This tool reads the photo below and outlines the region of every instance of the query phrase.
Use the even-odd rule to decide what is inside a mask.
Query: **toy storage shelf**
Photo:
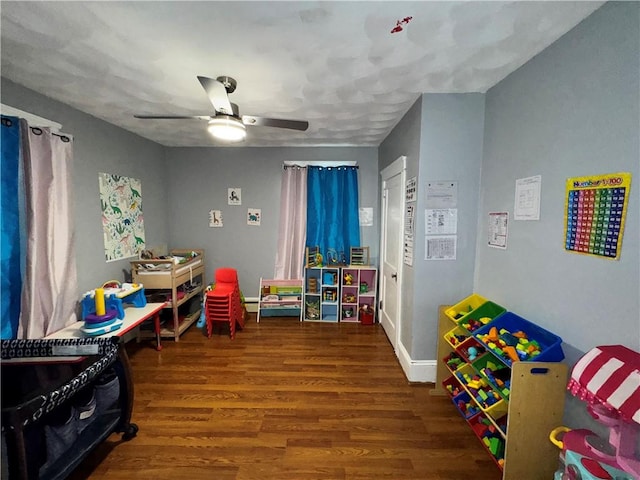
[[[260,278],[260,286],[257,319],[259,323],[261,317],[297,317],[301,322],[302,318],[302,309],[303,281],[299,279],[288,280],[268,279]]]
[[[130,422],[133,402],[133,386],[128,355],[117,337],[96,339],[58,339],[17,341],[3,341],[2,370],[2,422],[7,444],[9,479],[64,479],[103,441],[114,432],[123,432],[122,440],[128,440],[136,436],[139,427]],[[95,404],[90,423],[80,431],[75,427],[82,417],[75,417],[64,439],[70,442],[65,446],[47,441],[47,431],[54,415],[76,405],[80,396],[86,397],[87,389],[93,390],[94,398],[98,401],[95,385],[107,371],[114,377],[107,383],[113,390],[108,394],[113,405]]]
[[[307,267],[305,271],[304,292],[304,308],[303,321],[340,322],[358,322],[366,324],[373,323],[377,294],[377,269],[373,267],[349,265],[351,266]],[[365,304],[367,308],[363,313],[362,308]]]
[[[205,283],[205,265],[204,250],[197,250],[175,249],[170,252],[170,257],[181,257],[187,260],[175,264],[173,258],[136,260],[131,262],[132,278],[133,283],[142,283],[147,293],[163,290],[167,291],[170,299],[165,308],[170,309],[172,314],[173,325],[163,328],[160,333],[161,337],[173,338],[175,341],[179,341],[180,335],[200,317],[201,310],[191,311],[181,319],[178,308],[187,303],[194,297],[202,295]],[[197,303],[201,305],[201,300]]]
[[[376,309],[377,287],[377,269],[372,267],[351,265],[347,267],[342,267],[340,272],[341,284],[340,307],[340,322],[358,322],[366,324],[374,323],[374,313]],[[362,308],[366,305],[366,309]]]
[[[502,473],[503,480],[536,480],[542,478],[552,478],[558,463],[557,450],[549,440],[549,433],[562,422],[568,369],[566,364],[558,362],[562,355],[559,345],[555,345],[539,355],[542,359],[551,357],[553,361],[515,361],[502,360],[471,333],[460,326],[462,317],[452,318],[452,306],[440,306],[439,318],[438,360],[434,395],[448,395]],[[485,380],[489,394],[496,391],[498,400],[491,406],[477,402],[478,390],[471,388],[464,375]],[[484,376],[483,371],[487,365],[494,366],[510,384],[506,393]],[[504,322],[504,317],[497,316],[475,332],[480,334],[491,328],[493,322]],[[475,310],[487,302],[480,297],[469,311]],[[478,356],[469,359],[469,346],[476,348]],[[495,310],[495,303],[489,307]]]

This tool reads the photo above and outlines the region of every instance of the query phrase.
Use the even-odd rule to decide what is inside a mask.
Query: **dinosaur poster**
[[[144,224],[142,210],[141,185],[140,180],[113,174],[99,173],[99,181],[100,197],[104,238],[105,258],[107,262],[138,256],[139,252],[145,248]]]

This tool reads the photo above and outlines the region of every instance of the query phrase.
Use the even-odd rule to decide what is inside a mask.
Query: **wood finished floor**
[[[220,334],[208,339],[193,325],[177,343],[165,339],[162,351],[157,353],[150,342],[127,343],[135,384],[135,400],[132,421],[140,427],[137,437],[125,443],[115,433],[88,457],[70,478],[123,479],[307,480],[369,480],[382,479],[415,480],[499,480],[502,475],[447,397],[429,396],[432,385],[408,383],[380,325],[300,323],[293,318],[265,318],[256,323],[254,314],[243,330],[232,340]]]

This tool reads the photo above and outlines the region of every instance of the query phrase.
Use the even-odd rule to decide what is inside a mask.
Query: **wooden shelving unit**
[[[165,308],[172,309],[172,325],[162,329],[160,333],[161,337],[167,337],[179,341],[180,335],[200,317],[201,307],[185,315],[181,322],[178,308],[186,304],[196,296],[200,297],[198,304],[202,304],[201,298],[205,283],[205,265],[204,250],[195,250],[175,249],[170,252],[171,256],[188,258],[183,263],[175,263],[173,259],[148,259],[131,261],[133,283],[142,283],[146,291],[161,290],[167,291],[170,296]],[[183,292],[182,298],[178,295]]]

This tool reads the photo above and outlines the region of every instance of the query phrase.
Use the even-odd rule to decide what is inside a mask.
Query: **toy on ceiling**
[[[640,436],[640,353],[620,345],[596,347],[584,355],[574,366],[567,389],[576,397],[587,403],[587,410],[595,420],[609,429],[609,439],[604,439],[588,429],[571,429],[561,426],[551,432],[550,438],[553,443],[563,450],[562,455],[565,469],[556,473],[556,480],[580,480],[599,479],[636,480],[640,478],[640,459],[636,456],[635,449]]]

